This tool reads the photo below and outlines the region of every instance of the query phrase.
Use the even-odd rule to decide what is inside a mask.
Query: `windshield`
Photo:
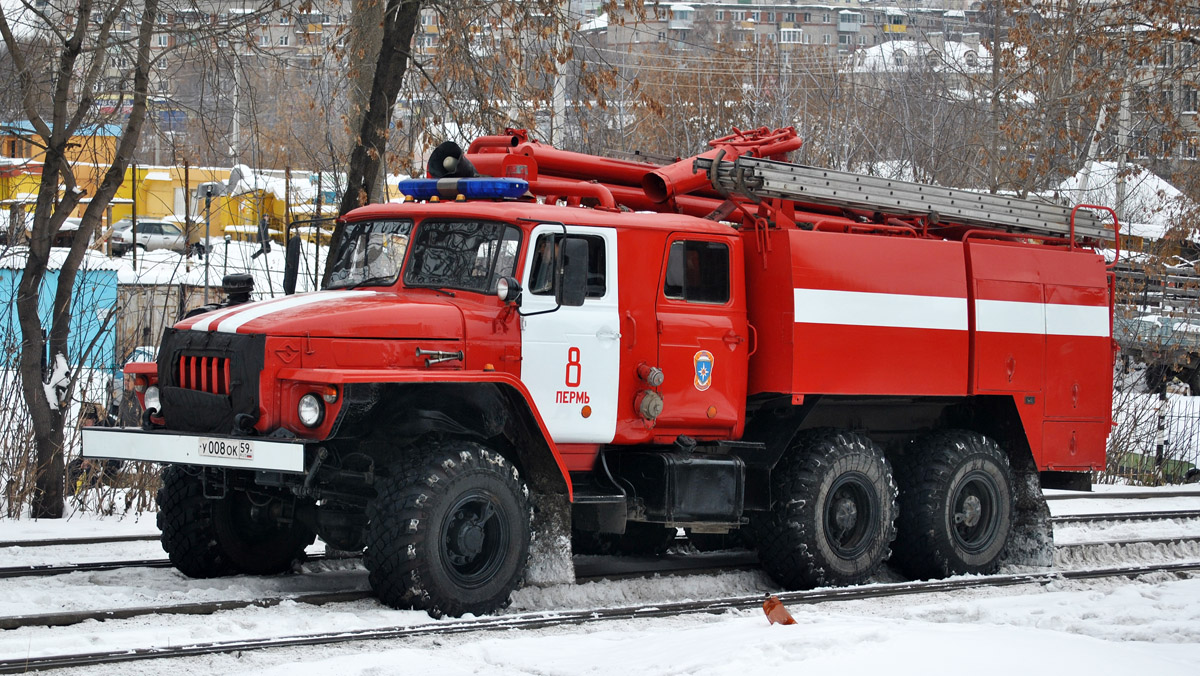
[[[358,286],[388,286],[396,282],[401,269],[413,224],[411,220],[388,220],[359,222],[346,224],[340,245],[337,249],[327,288],[344,288]]]
[[[442,222],[424,222],[418,229],[414,239],[411,258],[406,270],[404,280],[406,285],[456,289],[492,293],[500,277],[514,275],[520,242],[520,229],[502,223],[479,221],[446,221]]]

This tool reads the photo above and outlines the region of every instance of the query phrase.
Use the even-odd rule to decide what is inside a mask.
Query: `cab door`
[[[663,396],[663,410],[656,423],[656,434],[739,434],[744,420],[748,357],[750,345],[744,292],[737,280],[742,279],[740,239],[678,234],[668,240],[656,309],[659,333],[659,364],[666,376],[660,390]]]
[[[521,329],[522,350],[521,377],[556,443],[607,443],[613,440],[616,428],[620,363],[620,324],[618,307],[617,252],[616,231],[604,228],[542,224],[533,228],[524,266]],[[582,306],[557,306],[553,288],[552,250],[564,238],[580,239],[588,245],[587,293]]]

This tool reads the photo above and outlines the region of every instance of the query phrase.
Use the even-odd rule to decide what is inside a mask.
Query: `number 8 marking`
[[[566,367],[566,376],[565,381],[567,387],[579,387],[581,380],[581,364],[580,360],[581,354],[579,348],[575,347],[570,347],[568,351],[568,361]]]

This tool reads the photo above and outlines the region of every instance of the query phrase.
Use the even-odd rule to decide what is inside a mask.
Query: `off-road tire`
[[[369,505],[364,561],[372,587],[382,602],[390,607],[424,609],[433,617],[491,613],[508,605],[512,593],[522,581],[529,551],[531,517],[528,490],[515,468],[501,455],[475,442],[451,440],[432,443],[392,465],[388,476],[377,481],[377,496]]]
[[[913,442],[897,462],[897,479],[900,489],[900,513],[894,563],[899,570],[914,579],[940,578],[958,574],[987,574],[995,571],[1013,526],[1014,493],[1013,476],[1007,456],[992,439],[975,432],[960,430],[945,430],[932,433]]]
[[[895,537],[896,491],[891,469],[881,450],[864,434],[830,429],[802,431],[772,473],[772,510],[751,515],[752,532],[764,570],[778,583],[790,590],[817,586],[855,584],[868,579],[888,557],[890,544]]]
[[[162,532],[161,543],[173,565],[190,578],[208,578],[237,573],[266,575],[288,571],[305,556],[304,549],[314,541],[314,533],[296,522],[283,526],[267,515],[259,515],[248,496],[243,491],[231,491],[221,499],[205,499],[201,479],[178,466],[169,466],[163,472],[162,485],[158,492],[157,524]]]
[[[209,578],[223,576],[233,572],[217,546],[214,531],[212,515],[213,501],[205,498],[200,478],[175,465],[169,465],[163,471],[157,497],[158,509],[156,523],[161,532],[160,543],[174,567],[189,577],[198,578]]]

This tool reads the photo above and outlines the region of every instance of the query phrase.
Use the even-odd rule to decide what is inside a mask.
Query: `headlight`
[[[301,423],[307,427],[312,428],[317,427],[322,422],[324,415],[324,406],[320,398],[317,394],[309,393],[300,398],[298,406],[298,416]]]
[[[160,412],[161,410],[160,389],[156,386],[149,386],[144,393],[144,400],[146,409]]]

